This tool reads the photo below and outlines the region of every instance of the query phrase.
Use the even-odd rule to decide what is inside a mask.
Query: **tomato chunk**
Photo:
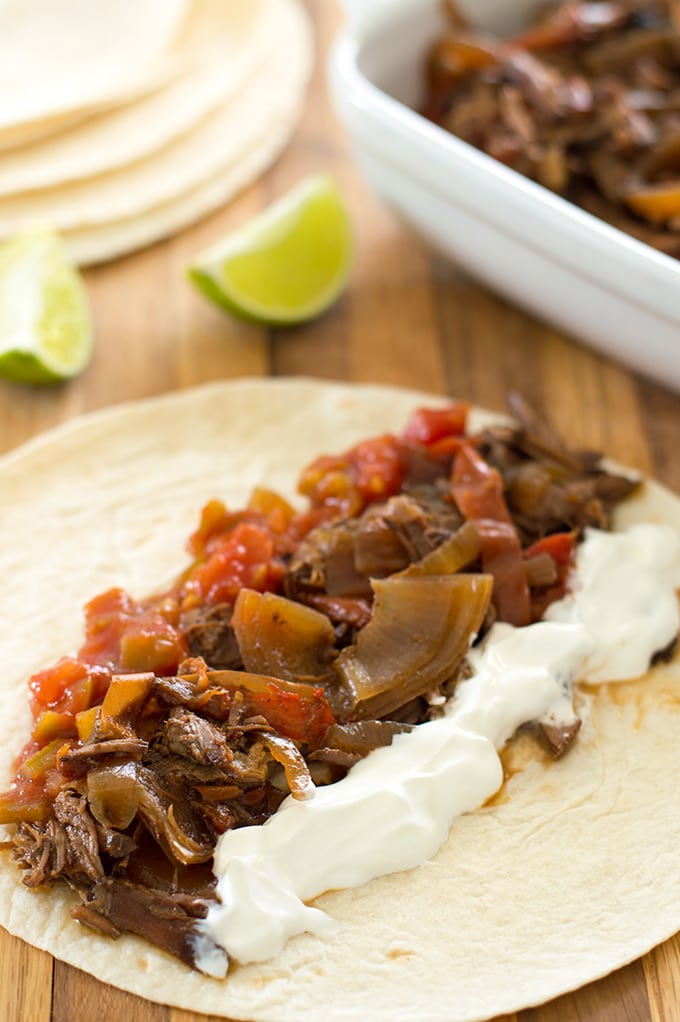
[[[569,565],[573,555],[575,544],[575,535],[571,532],[565,533],[554,533],[539,540],[524,550],[524,557],[528,559],[545,554],[549,555],[559,567],[563,567]]]
[[[468,404],[460,402],[441,409],[423,408],[418,408],[411,416],[404,432],[404,438],[428,446],[449,437],[456,437],[464,435],[469,408]]]
[[[86,665],[70,657],[63,657],[52,667],[34,674],[30,679],[28,685],[31,693],[34,716],[38,715],[43,709],[51,708],[56,709],[74,685],[86,679],[89,673]]]
[[[245,702],[252,712],[261,713],[279,732],[295,741],[304,742],[313,747],[319,746],[328,729],[336,721],[320,687],[312,689],[307,696],[286,690],[279,684],[271,682],[261,693],[247,692]]]
[[[223,502],[214,498],[202,507],[199,528],[189,537],[188,548],[193,557],[199,557],[205,554],[212,540],[225,532],[234,524],[231,519]]]
[[[160,674],[173,673],[188,651],[187,645],[176,625],[169,619],[175,616],[172,601],[159,600],[146,606],[136,601],[120,588],[114,588],[100,595],[86,605],[86,639],[77,656],[81,662],[106,668],[109,672],[120,671],[130,672],[152,670]],[[88,707],[80,706],[80,710]]]
[[[571,564],[575,547],[576,539],[574,532],[567,533],[555,533],[547,536],[536,542],[524,550],[524,558],[528,560],[543,555],[549,555],[555,563],[557,570],[557,579],[553,584],[531,592],[531,608],[533,621],[540,620],[549,606],[554,602],[561,599],[565,595],[569,568]]]
[[[211,672],[210,679],[237,695],[249,715],[261,714],[281,734],[295,741],[307,743],[312,749],[320,745],[328,729],[336,720],[322,688],[303,683],[296,683],[247,672],[225,671]]]
[[[186,577],[182,589],[182,600],[185,607],[198,604],[212,605],[222,602],[234,603],[240,589],[245,587],[261,591],[277,591],[283,572],[283,566],[275,558],[273,536],[264,527],[241,521],[233,530],[213,541],[207,559],[193,568]]]
[[[53,667],[36,673],[28,681],[34,718],[38,718],[46,709],[74,717],[77,713],[102,699],[108,685],[109,675],[107,671],[87,664],[71,657],[63,657]]]
[[[386,499],[399,492],[404,478],[402,443],[390,433],[359,443],[340,456],[322,456],[310,464],[302,473],[298,486],[299,492],[308,497],[313,507],[330,507],[341,515],[357,515],[370,503]]]

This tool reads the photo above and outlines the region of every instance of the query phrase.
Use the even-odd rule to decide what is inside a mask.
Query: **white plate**
[[[424,54],[443,26],[439,0],[345,0],[351,15],[330,56],[330,81],[336,109],[347,130],[359,164],[370,186],[433,244],[480,280],[540,317],[659,382],[680,391],[680,262],[624,234],[506,167],[430,122],[414,111],[422,97]],[[500,33],[515,30],[537,0],[466,0],[471,24]]]

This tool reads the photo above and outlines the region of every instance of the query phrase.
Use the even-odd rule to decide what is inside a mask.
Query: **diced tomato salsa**
[[[223,602],[233,603],[241,588],[247,587],[259,591],[276,591],[283,573],[283,565],[275,556],[274,540],[272,534],[264,527],[240,521],[232,530],[213,538],[208,547],[206,559],[194,567],[189,573],[180,589],[180,598],[183,609],[195,605],[212,605]]]
[[[265,716],[278,732],[298,742],[305,742],[314,747],[319,743],[335,719],[325,698],[323,689],[317,688],[303,695],[273,682],[265,686],[258,692],[244,690],[244,704],[253,712]]]
[[[299,491],[309,499],[313,508],[327,507],[344,516],[357,515],[370,503],[386,499],[400,491],[404,477],[403,446],[399,439],[389,433],[357,444],[341,456],[321,456],[303,471],[299,484]]]
[[[461,437],[465,432],[469,408],[467,404],[461,402],[440,409],[418,408],[412,415],[403,434],[404,438],[429,447],[436,444],[445,439],[453,437]]]
[[[39,819],[46,814],[51,773],[57,777],[57,756],[79,742],[75,715],[102,703],[114,674],[150,672],[160,676],[174,674],[190,652],[180,623],[184,611],[223,602],[233,603],[242,587],[276,593],[280,588],[285,555],[291,553],[310,530],[338,513],[334,509],[323,506],[297,513],[287,501],[269,489],[256,488],[245,510],[231,512],[218,500],[210,500],[202,510],[199,525],[186,545],[195,560],[169,590],[139,602],[121,588],[112,588],[92,599],[84,608],[86,638],[75,657],[63,657],[53,666],[37,673],[28,681],[34,722],[31,738],[15,761],[15,778],[12,792],[0,797],[0,822],[12,822],[21,807],[21,819]],[[317,699],[308,704],[286,692],[278,700],[274,685],[262,705],[275,715],[281,731],[297,738],[329,726],[326,701]]]

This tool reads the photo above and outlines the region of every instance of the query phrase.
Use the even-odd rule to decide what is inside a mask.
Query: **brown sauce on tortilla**
[[[510,782],[517,776],[533,765],[538,764],[548,769],[553,760],[546,748],[535,733],[527,729],[518,732],[499,753],[503,769],[503,783],[496,793],[485,804],[486,808],[504,804],[510,801],[512,797]]]

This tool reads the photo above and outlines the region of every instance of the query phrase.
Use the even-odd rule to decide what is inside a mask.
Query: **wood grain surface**
[[[0,382],[0,453],[63,421],[88,410],[217,379],[294,374],[329,379],[399,384],[462,397],[495,409],[504,410],[508,390],[519,388],[576,444],[603,449],[617,459],[651,473],[680,492],[680,397],[646,382],[515,309],[433,254],[368,193],[353,165],[344,136],[330,109],[325,82],[325,54],[338,22],[338,12],[331,0],[308,0],[317,33],[318,63],[303,119],[289,148],[275,167],[222,212],[169,241],[85,274],[96,320],[96,348],[92,364],[81,378],[61,388],[35,390]],[[200,298],[185,281],[184,268],[192,255],[296,183],[303,174],[320,170],[332,171],[343,189],[353,215],[357,241],[356,267],[347,293],[326,316],[308,326],[284,331],[270,331],[232,321]],[[0,932],[0,1019],[4,1022],[197,1022],[206,1017],[149,1003],[103,985]],[[545,1006],[508,1016],[504,1022],[670,1022],[680,1018],[680,943],[677,938],[607,978]]]

